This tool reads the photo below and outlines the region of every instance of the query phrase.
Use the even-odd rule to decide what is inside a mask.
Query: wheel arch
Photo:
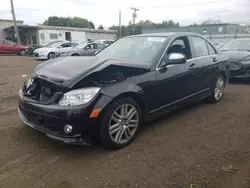
[[[70,56],[80,56],[80,54],[78,53],[74,53]]]
[[[226,78],[226,74],[225,70],[221,69],[219,70],[219,74],[221,74],[224,78],[225,79]]]
[[[220,63],[218,69],[219,69],[218,72],[220,74],[223,76],[225,82],[228,83],[229,79],[229,64],[227,63]]]
[[[141,96],[137,93],[132,91],[127,91],[129,92],[122,93],[113,98],[113,100],[106,106],[105,106],[104,110],[105,112],[105,108],[106,108],[115,101],[116,101],[123,98],[131,98],[137,102],[140,107],[142,114],[143,118],[144,118],[147,112],[147,107],[146,103]]]
[[[49,54],[57,54],[53,51],[51,51],[47,53],[47,57],[49,60]]]

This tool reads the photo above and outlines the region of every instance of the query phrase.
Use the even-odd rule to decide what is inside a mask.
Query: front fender
[[[146,96],[144,91],[140,86],[130,83],[119,83],[121,84],[110,86],[102,90],[103,95],[105,95],[109,97],[114,99],[122,97],[130,97],[137,101],[139,105],[143,107],[145,109],[141,109],[146,113],[148,109],[148,108],[146,100]]]
[[[102,93],[105,95],[110,96],[108,97],[114,98],[120,95],[125,93],[129,93],[131,92],[139,95],[143,95],[144,93],[144,92],[141,87],[140,87],[137,85],[130,83],[121,83],[113,85],[107,87],[103,89],[102,88]]]

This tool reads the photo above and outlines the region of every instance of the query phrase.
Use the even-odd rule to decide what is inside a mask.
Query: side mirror
[[[170,53],[169,55],[165,57],[162,61],[163,61],[162,64],[163,66],[177,64],[182,64],[186,63],[186,58],[184,54],[180,53]]]

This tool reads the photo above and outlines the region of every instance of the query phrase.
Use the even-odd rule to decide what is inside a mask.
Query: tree
[[[156,26],[156,24],[149,20],[144,20],[146,21],[140,20],[142,21],[139,21],[136,25],[142,28],[151,28]]]
[[[199,24],[195,23],[192,24],[192,25],[189,26],[199,26]]]
[[[100,26],[99,24],[98,29],[104,29],[104,28],[101,24]]]
[[[86,19],[78,17],[72,17],[74,18],[68,17],[64,17],[50,16],[43,24],[43,25],[54,26],[72,27],[83,28],[92,28],[94,29],[95,27],[93,23],[94,22],[89,21]]]
[[[179,27],[180,26],[178,22],[174,22],[173,20],[163,20],[162,23],[158,23],[157,26],[157,28],[168,28]]]
[[[122,26],[121,29],[121,36],[124,37],[122,36],[132,35],[133,33],[133,28],[134,30],[134,34],[141,34],[142,29],[145,28],[166,28],[175,27],[179,27],[179,23],[172,20],[165,20],[161,22],[163,23],[155,23],[149,20],[142,20],[140,21],[134,25],[130,22],[127,26]],[[116,30],[118,34],[119,28],[119,26],[112,26],[108,28],[111,30]]]
[[[211,20],[206,20],[202,22],[201,25],[206,25],[217,24],[221,24],[224,23],[220,20],[213,20],[215,21]]]
[[[161,24],[163,28],[170,27],[170,28],[173,27],[179,27],[179,23],[178,22],[176,23],[172,20],[163,20]]]

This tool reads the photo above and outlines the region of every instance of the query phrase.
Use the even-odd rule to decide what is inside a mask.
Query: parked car
[[[71,42],[67,41],[65,42],[57,42],[46,47],[39,48],[34,51],[33,56],[35,59],[39,59],[43,60],[55,58],[56,51],[57,49],[61,49],[68,50],[77,45],[79,44],[75,42]]]
[[[228,82],[229,72],[228,57],[218,52],[211,42],[199,35],[190,33],[162,33],[158,34],[148,34],[126,37],[118,40],[101,51],[94,56],[76,58],[72,57],[58,58],[39,64],[36,68],[32,76],[19,91],[19,115],[24,124],[44,133],[51,138],[70,144],[86,144],[86,140],[90,137],[98,137],[105,146],[116,149],[124,147],[131,143],[135,138],[142,123],[172,110],[206,98],[215,103],[219,102],[223,95],[224,88]]]
[[[235,39],[231,41],[223,46],[220,50],[225,54],[229,56],[230,64],[230,79],[246,78],[250,78],[250,39]]]
[[[29,56],[33,56],[34,51],[39,48],[46,47],[48,47],[52,45],[53,44],[61,42],[66,42],[64,41],[56,40],[58,41],[55,41],[48,43],[45,45],[34,44],[29,46],[28,47],[27,53]]]
[[[44,47],[44,46],[37,44],[31,44],[33,45],[29,45],[27,49],[27,55],[32,56],[33,56],[34,50],[36,50],[36,49]]]
[[[108,39],[104,39],[100,40],[93,41],[96,43],[100,43],[106,45],[106,46],[111,44],[116,40]]]
[[[69,56],[92,56],[97,52],[106,47],[104,44],[98,43],[86,43],[86,42],[78,45],[73,48],[62,51],[60,49],[56,51],[56,57]]]
[[[26,55],[27,49],[27,47],[22,45],[17,44],[11,41],[3,39],[0,39],[0,54],[11,54]]]

